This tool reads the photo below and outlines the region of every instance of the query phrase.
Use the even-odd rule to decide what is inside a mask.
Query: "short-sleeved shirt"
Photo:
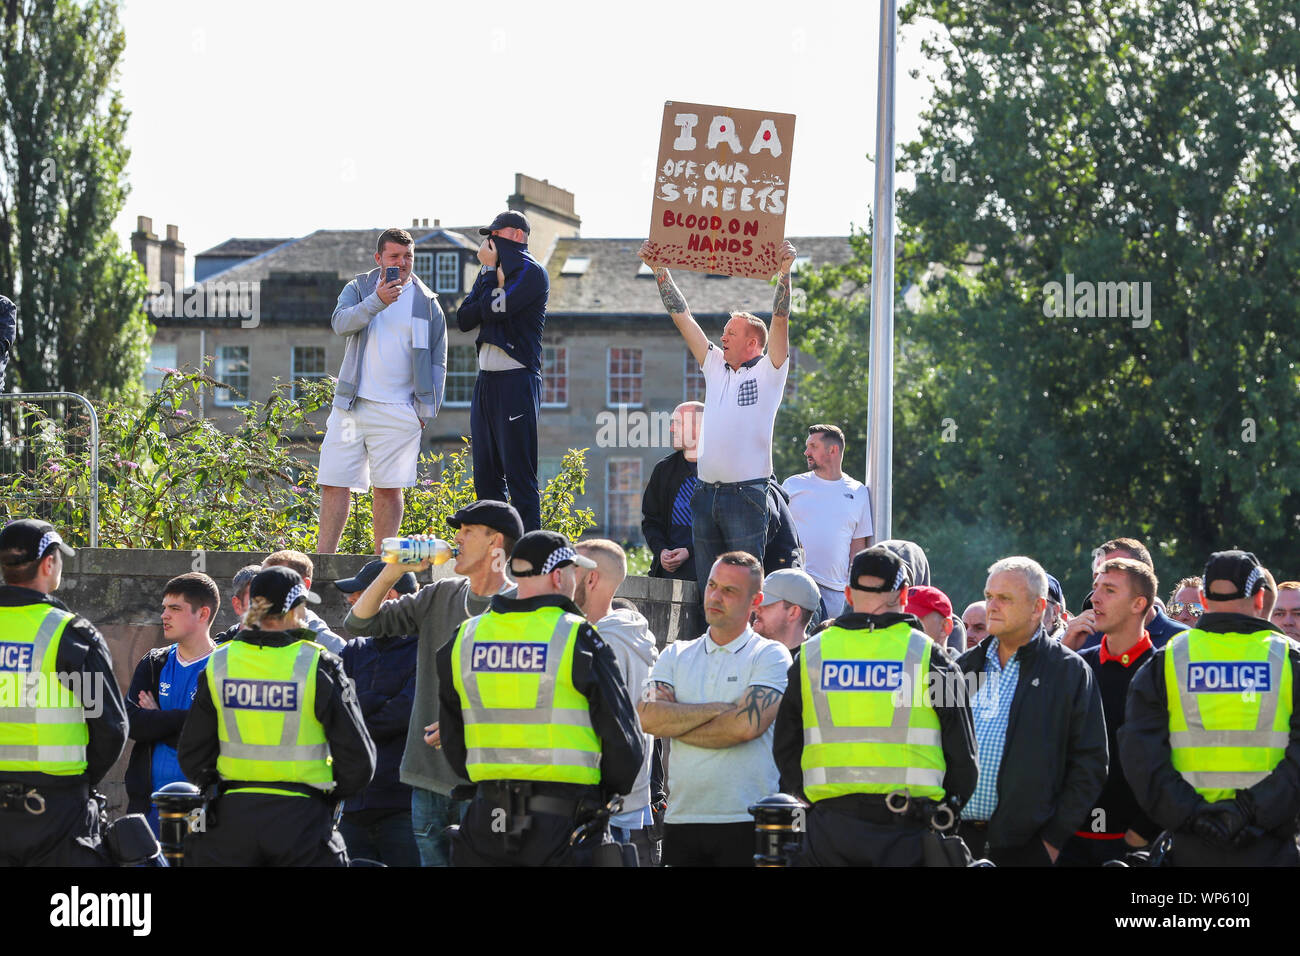
[[[734,370],[727,365],[719,348],[711,343],[701,368],[706,383],[705,404],[698,445],[698,478],[704,482],[740,482],[769,477],[772,472],[772,435],[776,415],[782,399],[790,364],[788,357],[778,370],[766,353]]]
[[[371,401],[389,404],[406,404],[414,401],[414,384],[412,375],[413,333],[414,282],[408,282],[394,302],[379,312],[370,322],[356,397]]]
[[[177,646],[173,644],[160,674],[157,698],[158,709],[164,711],[189,710],[201,676],[210,658],[210,654],[194,661],[186,662],[179,659]],[[153,744],[151,767],[151,785],[156,790],[169,783],[186,780],[179,766],[176,748],[160,741]]]
[[[862,483],[846,475],[836,480],[823,479],[811,471],[787,478],[782,487],[790,494],[789,507],[805,553],[805,571],[821,586],[842,591],[848,583],[849,547],[853,539],[870,537],[873,529],[869,490]]]
[[[773,728],[770,724],[763,734],[752,740],[722,749],[701,748],[676,740],[671,741],[668,768],[669,803],[665,822],[670,824],[751,822],[747,807],[779,790],[779,777],[772,751]],[[708,631],[698,639],[671,643],[660,655],[649,680],[672,685],[677,703],[698,703],[740,701],[750,686],[762,686],[785,692],[792,656],[784,646],[747,628],[740,636],[722,647],[713,641]]]

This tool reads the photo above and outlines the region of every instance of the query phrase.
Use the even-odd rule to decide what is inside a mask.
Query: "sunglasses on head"
[[[1167,608],[1170,614],[1175,616],[1181,614],[1185,610],[1191,614],[1199,617],[1203,613],[1204,609],[1201,604],[1192,602],[1171,602]]]

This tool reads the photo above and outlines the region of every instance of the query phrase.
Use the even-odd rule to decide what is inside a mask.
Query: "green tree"
[[[0,286],[19,306],[19,331],[11,366],[14,388],[29,391],[68,389],[104,399],[137,393],[153,330],[143,310],[145,276],[131,253],[122,247],[111,226],[126,200],[125,168],[129,153],[124,144],[127,115],[115,84],[126,40],[112,0],[5,0],[0,40]]]
[[[899,192],[898,289],[920,279],[925,290],[917,310],[898,310],[894,436],[895,533],[926,544],[938,580],[964,598],[979,592],[983,564],[1012,550],[1032,554],[1062,578],[1074,604],[1088,589],[1089,550],[1108,537],[1127,533],[1147,540],[1165,584],[1198,569],[1210,550],[1234,546],[1253,548],[1268,565],[1292,559],[1300,518],[1300,424],[1294,416],[1300,382],[1290,338],[1300,318],[1300,220],[1296,175],[1300,157],[1300,43],[1294,2],[1271,0],[1206,8],[1192,0],[1103,0],[1099,3],[915,0],[902,13],[905,23],[932,17],[941,32],[926,43],[937,84],[917,141],[904,146],[899,167],[916,175],[914,188]],[[848,384],[863,397],[837,422],[865,427],[865,304],[828,299],[842,279],[869,280],[870,244],[858,239],[856,262],[810,283],[810,310],[798,344],[823,363],[846,363],[825,391]],[[1115,301],[1089,307],[1083,285],[1138,282],[1138,308],[1118,315]],[[1069,281],[1078,291],[1063,315],[1051,314]]]

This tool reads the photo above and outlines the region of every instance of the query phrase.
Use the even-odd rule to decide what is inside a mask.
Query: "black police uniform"
[[[571,848],[568,839],[579,822],[614,796],[630,792],[643,765],[644,743],[636,712],[613,653],[589,624],[579,624],[570,675],[575,689],[588,699],[591,724],[601,742],[600,781],[598,785],[529,781],[487,781],[478,783],[451,849],[453,866],[591,865],[599,838],[594,836]],[[444,752],[452,769],[465,780],[469,780],[462,708],[453,675],[452,652],[459,635],[437,652],[436,663],[439,678],[440,734]],[[496,595],[488,613],[521,613],[552,606],[581,617],[581,611],[562,594],[519,599]]]
[[[80,675],[83,708],[90,707],[85,717],[89,735],[86,751],[87,771],[76,777],[0,771],[0,790],[13,794],[0,810],[0,866],[107,866],[113,864],[101,844],[99,805],[91,796],[91,789],[101,781],[121,755],[127,735],[128,721],[123,696],[113,673],[111,655],[103,637],[89,621],[79,615],[68,622],[60,639],[56,665],[59,674]],[[68,611],[59,599],[24,586],[0,586],[0,607],[17,607],[44,604]],[[39,803],[20,795],[34,789],[44,801],[44,812],[32,813]]]
[[[205,832],[192,834],[186,843],[186,864],[192,866],[347,866],[348,859],[343,839],[333,827],[334,803],[366,789],[375,771],[375,749],[364,723],[352,681],[345,675],[340,657],[322,650],[316,672],[315,714],[325,729],[336,787],[330,794],[300,783],[248,783],[244,786],[291,790],[304,796],[245,793],[225,794],[210,807]],[[204,789],[220,781],[216,766],[220,750],[217,716],[206,679],[200,681],[178,744],[178,761],[188,779]],[[241,630],[234,639],[262,647],[283,647],[300,640],[314,641],[315,634],[308,628],[283,631]],[[221,791],[238,786],[238,782],[220,780]]]
[[[883,794],[850,794],[817,801],[811,806],[801,853],[792,861],[795,866],[923,866],[923,837],[928,826],[917,814],[919,803],[900,815],[887,807]],[[960,670],[935,647],[931,652],[925,687],[936,688],[933,706],[940,723],[941,742],[945,760],[944,801],[956,813],[974,792],[978,772],[972,716]],[[781,791],[804,799],[802,760],[804,744],[802,682],[797,649],[774,725],[773,752],[780,776]],[[871,614],[851,612],[836,618],[833,625],[847,630],[883,629],[906,621],[915,631],[923,631],[921,623],[914,615],[899,613]],[[952,699],[944,691],[951,689]]]

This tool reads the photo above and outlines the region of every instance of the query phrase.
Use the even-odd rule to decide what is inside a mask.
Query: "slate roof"
[[[292,241],[292,237],[284,238],[230,238],[215,246],[197,254],[195,258],[204,257],[221,258],[258,255],[284,243]]]
[[[547,263],[551,286],[547,309],[548,318],[564,315],[661,316],[664,310],[653,275],[638,275],[641,263],[636,253],[643,239],[599,238],[561,238]],[[775,289],[767,280],[715,276],[679,270],[672,273],[694,316],[724,315],[734,310],[747,310],[759,315],[770,314]],[[816,237],[790,237],[799,257],[810,256],[810,267],[842,263],[852,258],[847,236]],[[586,257],[591,260],[581,277],[561,274],[569,257]]]

